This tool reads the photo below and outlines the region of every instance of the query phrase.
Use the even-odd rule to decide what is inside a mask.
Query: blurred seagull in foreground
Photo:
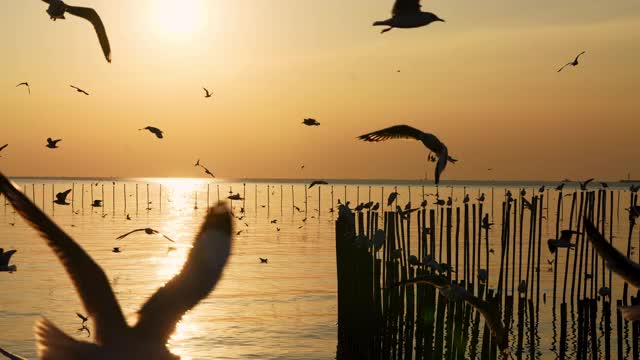
[[[158,128],[151,126],[147,126],[147,127],[140,129],[139,130],[139,131],[143,130],[147,130],[153,134],[159,139],[163,139],[163,131]]]
[[[590,220],[586,219],[584,225],[588,236],[594,248],[607,265],[608,268],[634,287],[640,288],[640,264],[634,262],[621,253],[616,249],[603,237]],[[624,319],[631,321],[640,320],[640,305],[626,307],[621,308]]]
[[[575,59],[573,61],[569,62],[560,68],[557,72],[561,72],[565,67],[570,66],[577,66],[579,63],[578,59],[579,61],[580,56],[584,54],[585,52],[586,51],[582,51],[581,53],[577,55]]]
[[[28,89],[28,93],[30,96],[30,86],[28,82],[23,82],[18,84],[17,83],[16,87],[24,86]]]
[[[106,60],[110,63],[111,61],[111,50],[106,30],[102,21],[97,12],[91,8],[70,6],[59,0],[42,0],[49,5],[47,12],[52,20],[65,19],[65,12],[82,18],[90,22],[93,26],[97,35]]]
[[[310,189],[316,185],[328,185],[328,182],[320,180],[316,180],[318,181],[313,181],[308,188],[309,189]]]
[[[147,235],[151,235],[158,234],[162,236],[166,239],[172,242],[176,242],[175,241],[158,231],[151,228],[139,228],[141,229],[136,229],[117,237],[116,240],[119,240],[124,238],[134,233],[144,231]]]
[[[52,221],[6,178],[0,174],[0,190],[12,204],[18,213],[38,231],[66,269],[81,299],[88,316],[94,323],[94,343],[77,341],[63,332],[47,319],[40,320],[36,326],[37,351],[39,359],[141,359],[176,360],[180,358],[171,353],[166,346],[170,336],[175,332],[176,326],[184,314],[209,295],[220,279],[230,254],[232,239],[232,218],[229,208],[220,204],[210,209],[181,271],[151,296],[138,312],[138,321],[133,327],[128,324],[104,271],[79,245]]]
[[[575,248],[576,245],[570,242],[573,234],[578,234],[578,232],[571,230],[562,230],[560,238],[556,240],[550,238],[547,243],[548,243],[549,250],[553,253],[559,248]]]
[[[77,91],[75,92],[78,92],[84,94],[88,96],[90,94],[88,93],[82,89],[73,85],[71,85],[69,86]]]
[[[429,284],[437,289],[450,301],[464,301],[476,309],[484,318],[496,342],[501,350],[506,350],[508,347],[508,334],[501,319],[501,316],[494,304],[492,304],[473,295],[468,291],[462,287],[451,283],[446,277],[439,275],[426,274],[411,280],[402,282],[397,286],[404,286],[423,283]]]
[[[18,251],[16,250],[10,250],[5,252],[3,248],[0,248],[0,272],[15,272],[17,269],[16,265],[9,265],[10,260],[13,255]]]
[[[49,137],[48,139],[47,137],[47,143],[46,147],[53,149],[58,148],[57,143],[61,141],[62,141],[62,139],[58,139],[54,140],[53,139]]]
[[[0,354],[4,355],[7,359],[14,360],[26,360],[25,358],[18,356],[7,351],[2,348],[0,348]]]
[[[370,142],[379,142],[394,139],[413,139],[421,141],[427,149],[436,154],[438,158],[438,161],[435,170],[435,184],[439,184],[440,176],[444,170],[448,161],[454,163],[457,161],[449,156],[447,147],[433,134],[423,132],[407,125],[398,125],[363,135],[359,136],[359,139]]]
[[[388,28],[383,29],[380,33],[384,33],[394,28],[416,28],[424,26],[436,21],[444,22],[444,20],[439,18],[437,15],[429,12],[422,12],[421,7],[420,0],[396,0],[392,10],[392,17],[383,21],[377,21],[373,23],[373,26],[388,26]]]

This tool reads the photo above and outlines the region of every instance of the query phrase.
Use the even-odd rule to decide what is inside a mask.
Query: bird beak
[[[440,18],[438,18],[437,21],[445,22],[445,20]]]

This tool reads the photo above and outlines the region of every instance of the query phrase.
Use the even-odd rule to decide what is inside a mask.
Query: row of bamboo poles
[[[481,202],[452,207],[422,208],[412,214],[400,210],[381,213],[370,211],[351,212],[343,208],[336,223],[336,254],[338,289],[338,359],[452,359],[541,358],[540,314],[547,297],[541,282],[542,259],[551,255],[542,236],[545,217],[545,193],[541,192],[529,198],[504,196],[497,231],[491,231],[485,219],[488,215]],[[553,345],[551,351],[558,359],[575,358],[579,359],[598,358],[639,359],[640,324],[623,321],[618,307],[639,302],[640,294],[630,297],[628,285],[615,280],[582,232],[583,218],[591,218],[606,238],[612,239],[614,234],[614,197],[620,198],[620,191],[596,190],[557,194],[555,228],[556,240],[562,230],[578,230],[574,237],[575,249],[560,248],[553,255],[553,286],[550,303],[553,314]],[[451,282],[459,285],[474,295],[493,304],[509,333],[509,350],[501,353],[484,319],[469,304],[449,300],[430,285],[396,286],[436,270],[426,266],[427,258],[454,269],[443,274]],[[629,257],[633,248],[640,245],[640,238],[632,245],[635,222],[632,216],[622,218],[629,223],[626,248]],[[499,234],[499,247],[491,250],[490,234]],[[612,297],[621,294],[612,321]],[[557,301],[560,309],[560,337],[557,337]],[[630,192],[629,206],[637,205],[637,195]],[[569,213],[563,215],[564,201],[571,201]],[[568,228],[560,228],[566,224],[563,216],[568,216]],[[497,256],[500,261],[490,261],[490,256]],[[564,260],[564,266],[558,267],[559,259]]]

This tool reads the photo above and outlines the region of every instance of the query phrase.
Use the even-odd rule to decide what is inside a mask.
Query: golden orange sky
[[[427,150],[418,142],[402,141],[373,144],[356,141],[358,135],[392,125],[405,123],[437,135],[461,162],[446,169],[443,179],[501,179],[624,178],[628,172],[639,178],[638,153],[640,81],[640,5],[637,0],[599,1],[540,1],[533,3],[508,0],[424,1],[423,9],[434,12],[447,21],[412,30],[396,29],[383,35],[371,23],[389,17],[392,1],[384,0],[235,0],[199,0],[73,1],[73,5],[93,7],[100,13],[108,31],[113,53],[113,64],[105,61],[90,23],[72,16],[54,22],[48,19],[43,1],[4,1],[0,24],[0,122],[0,144],[9,143],[0,160],[0,171],[13,176],[202,176],[192,165],[198,157],[220,178],[383,178],[406,179],[433,178],[433,164],[426,164]],[[136,129],[149,125],[157,126],[167,133],[162,141]],[[557,74],[556,70],[585,49],[580,65]],[[64,139],[56,151],[44,147],[48,136]],[[322,125],[311,129],[300,124],[304,117],[315,117]],[[88,98],[68,88],[71,83],[92,93]],[[32,95],[14,85],[29,80]],[[205,100],[202,85],[213,91],[214,97]]]

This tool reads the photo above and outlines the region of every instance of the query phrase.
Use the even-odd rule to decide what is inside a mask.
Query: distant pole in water
[[[71,201],[72,211],[73,213],[75,210],[75,183],[72,183]],[[34,197],[34,201],[35,203],[35,199]],[[34,196],[35,198],[35,195]]]
[[[268,218],[270,215],[270,195],[271,191],[270,186],[271,185],[267,184],[267,210]]]
[[[257,216],[258,202],[258,186],[256,183],[254,186],[254,200],[255,202],[254,207],[256,216]]]
[[[493,222],[494,218],[494,188],[492,185],[491,192],[491,219]]]
[[[126,188],[126,184],[127,183],[123,184],[123,198],[124,212],[126,215],[127,207],[127,195]]]
[[[81,186],[81,209],[84,210],[84,196],[85,192],[84,187],[84,182]],[[43,185],[43,208],[44,206],[44,183]]]
[[[318,218],[320,218],[321,210],[321,187],[323,186],[318,186]]]
[[[331,209],[333,209],[335,205],[334,202],[334,189],[332,184],[331,187]]]
[[[372,189],[370,185],[368,187],[368,202],[371,202],[371,191]]]
[[[280,204],[281,202],[280,211],[281,209],[280,213],[282,213],[279,215],[283,216],[283,186],[281,183],[280,188]]]
[[[356,207],[359,203],[360,205],[359,196],[359,186],[357,186],[356,203]]]
[[[384,198],[384,186],[382,186],[381,189],[381,203],[380,201],[381,207],[381,214],[384,214],[385,210],[386,201],[385,203]]]
[[[246,183],[243,183],[243,189],[242,202],[242,206],[243,210],[245,208],[246,200]]]
[[[115,182],[112,182],[112,214],[116,215],[115,214],[115,210],[116,196],[116,187]]]
[[[308,211],[308,203],[307,205],[308,199],[308,185],[305,184],[305,216],[306,218]]]
[[[162,184],[159,184],[159,209],[161,212],[162,208]]]
[[[52,200],[55,199],[55,188],[54,190],[55,185],[53,182],[51,185]],[[52,214],[55,214],[55,203],[52,202]]]
[[[195,191],[194,189],[194,210],[197,210],[198,208],[197,192],[197,188]]]
[[[295,209],[295,195],[294,186],[292,183],[291,187],[291,191],[292,205],[292,213],[294,213]]]
[[[90,195],[91,203],[95,202],[94,201],[93,190],[93,182],[91,182],[90,185],[90,191],[91,189],[90,193],[91,197]]]
[[[146,187],[146,195],[147,211],[149,211],[151,209],[150,204],[149,189],[149,185],[147,182]]]
[[[104,184],[101,184],[101,199],[104,203]],[[104,206],[102,206],[102,214],[104,214]]]
[[[344,202],[346,205],[347,199],[347,185],[345,185],[344,188]]]
[[[139,184],[136,183],[135,197],[136,199],[136,213],[138,213],[139,207]]]

